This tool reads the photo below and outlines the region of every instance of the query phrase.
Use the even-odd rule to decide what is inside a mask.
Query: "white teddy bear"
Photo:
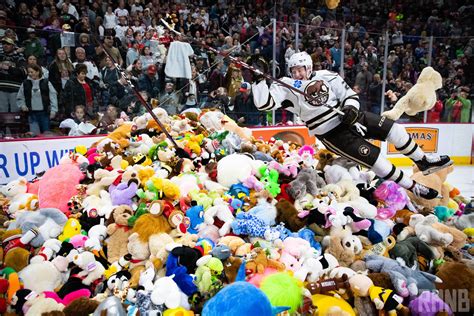
[[[90,252],[86,251],[85,252],[75,255],[73,261],[78,267],[83,270],[77,275],[80,277],[85,277],[81,282],[86,285],[91,285],[95,280],[99,279],[104,275],[105,269],[101,263],[96,260],[94,254]]]
[[[37,209],[39,205],[38,197],[35,195],[27,192],[27,185],[28,181],[23,177],[21,177],[16,180],[10,182],[1,188],[0,192],[5,195],[5,197],[9,199],[10,203],[8,210],[8,213],[14,217],[16,212],[20,211],[33,210]]]
[[[436,90],[442,88],[442,78],[440,74],[431,67],[425,67],[422,71],[415,85],[408,91],[406,95],[401,98],[390,111],[382,112],[382,116],[395,120],[401,117],[405,113],[411,116],[413,116],[420,112],[429,110],[434,106],[437,99]],[[390,89],[387,93],[388,97],[392,99],[397,98]]]

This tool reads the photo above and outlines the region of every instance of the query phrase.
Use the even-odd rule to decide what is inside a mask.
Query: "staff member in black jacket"
[[[28,117],[30,128],[30,132],[39,134],[50,130],[50,119],[54,118],[58,110],[57,101],[57,93],[53,86],[47,79],[43,78],[41,66],[32,64],[27,66],[28,77],[21,85],[17,95],[17,106],[22,110],[20,111],[28,112]]]

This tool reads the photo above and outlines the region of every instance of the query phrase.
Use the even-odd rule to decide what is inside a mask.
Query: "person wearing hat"
[[[462,123],[469,123],[471,114],[471,101],[468,99],[469,95],[469,89],[467,86],[463,86],[457,89],[452,93],[450,98],[446,100],[445,107],[445,117],[447,120],[447,122]]]
[[[140,58],[139,49],[139,44],[137,40],[133,39],[132,39],[130,43],[131,45],[127,52],[126,57],[126,65],[127,67],[132,64],[135,60]]]
[[[149,94],[150,98],[156,98],[159,96],[160,90],[160,86],[159,81],[157,76],[158,70],[156,65],[149,65],[147,68],[146,73],[143,74],[139,77],[138,82],[138,87],[140,91],[145,91]]]
[[[234,103],[233,102],[234,107],[233,111],[239,123],[247,125],[259,125],[260,121],[261,113],[257,109],[254,102],[253,98],[252,89],[250,83],[246,82],[242,82],[239,92],[235,98]]]
[[[37,59],[42,60],[45,54],[44,48],[40,41],[40,39],[36,36],[36,32],[34,28],[30,27],[31,28],[27,28],[27,30],[28,38],[24,41],[23,42],[23,46],[25,47],[24,54],[27,56],[34,55]]]
[[[26,77],[26,73],[24,69],[26,62],[23,54],[15,50],[16,46],[14,40],[8,37],[3,37],[2,42],[3,54],[0,54],[0,101],[0,112],[18,112],[19,110],[16,103],[16,96],[23,81]]]

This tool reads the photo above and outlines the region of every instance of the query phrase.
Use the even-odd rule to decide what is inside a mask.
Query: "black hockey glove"
[[[347,105],[342,108],[342,112],[344,112],[344,114],[341,119],[342,119],[342,123],[346,125],[352,125],[356,123],[358,119],[359,115],[359,111],[356,107],[349,105]]]
[[[261,73],[256,72],[251,70],[252,74],[252,83],[259,83],[260,81],[265,79],[265,77],[260,73],[267,74],[269,69],[269,68],[268,64],[263,57],[256,56],[252,56],[247,59],[247,63],[257,70]]]

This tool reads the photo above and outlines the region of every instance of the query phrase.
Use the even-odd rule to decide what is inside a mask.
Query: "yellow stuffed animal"
[[[79,221],[77,219],[73,218],[69,218],[66,223],[63,229],[63,233],[58,236],[58,240],[62,242],[66,241],[72,237],[81,233],[81,225]]]
[[[413,116],[420,112],[430,110],[435,104],[437,100],[436,91],[442,87],[442,78],[440,74],[431,67],[425,67],[422,71],[415,85],[408,91],[406,95],[401,98],[390,111],[385,111],[382,115],[393,120],[397,120],[399,118],[405,113],[408,115]],[[387,93],[390,98],[394,98],[393,92],[390,89]]]

